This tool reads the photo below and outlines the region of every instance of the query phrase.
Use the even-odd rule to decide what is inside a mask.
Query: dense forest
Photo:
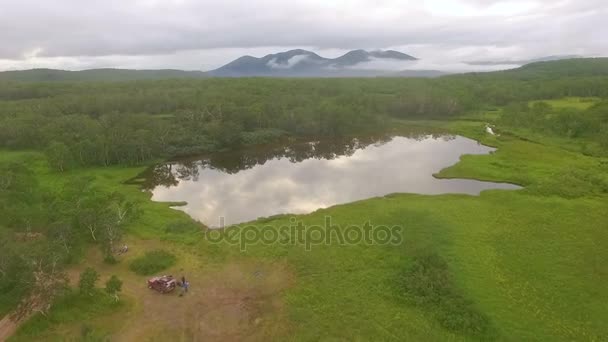
[[[0,83],[0,146],[15,149],[44,149],[55,168],[62,170],[78,166],[125,164],[140,164],[155,159],[179,155],[189,155],[271,141],[283,135],[317,135],[336,136],[368,131],[378,131],[390,124],[391,119],[446,119],[468,112],[538,99],[549,99],[567,96],[608,97],[608,80],[604,75],[608,66],[608,58],[537,63],[514,71],[450,76],[434,79],[397,78],[375,79],[224,79],[137,81],[108,83]],[[558,134],[594,136],[598,141],[606,141],[605,107],[603,103],[587,115],[572,119],[572,114],[562,113],[549,119],[539,114],[530,114],[527,109],[510,107],[506,123],[524,125],[549,125]]]
[[[500,125],[535,130],[558,137],[581,138],[588,142],[590,154],[605,154],[608,150],[608,102],[602,101],[581,113],[570,109],[557,110],[537,99],[551,99],[572,96],[608,98],[608,58],[537,63],[513,71],[448,76],[435,79],[381,78],[375,79],[180,79],[152,81],[48,83],[0,82],[0,147],[4,149],[43,151],[52,167],[59,172],[80,167],[147,164],[160,159],[181,155],[191,155],[273,141],[284,136],[344,136],[359,133],[381,133],[397,119],[452,119],[468,113],[501,110]],[[105,192],[89,185],[88,180],[77,178],[58,188],[40,183],[33,175],[33,171],[21,163],[0,163],[0,242],[3,252],[0,258],[0,312],[7,312],[18,305],[25,296],[36,299],[36,305],[50,301],[61,286],[40,286],[65,283],[64,275],[55,269],[81,255],[83,244],[98,243],[110,263],[127,221],[138,215],[137,204],[128,201],[118,194]],[[17,312],[26,314],[33,309],[31,301]],[[21,243],[14,243],[16,235]]]

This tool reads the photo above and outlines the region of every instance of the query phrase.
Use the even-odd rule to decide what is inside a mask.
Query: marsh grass
[[[162,250],[155,250],[144,253],[146,254],[133,260],[129,266],[130,270],[134,272],[139,275],[152,275],[156,273],[164,270],[172,266],[176,263],[177,259],[174,255],[166,251]]]

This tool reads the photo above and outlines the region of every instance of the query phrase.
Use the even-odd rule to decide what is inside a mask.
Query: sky
[[[0,71],[35,68],[54,68],[72,70],[107,67],[141,69],[161,69],[208,70],[216,68],[243,55],[261,56],[294,48],[305,48],[326,57],[336,57],[352,49],[394,49],[420,58],[422,66],[442,66],[456,68],[464,61],[491,61],[518,60],[554,55],[608,56],[608,0],[281,0],[50,0],[0,0]]]

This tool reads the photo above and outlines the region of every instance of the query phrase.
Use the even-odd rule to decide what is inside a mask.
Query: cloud
[[[510,64],[477,65],[473,65],[457,60],[444,60],[422,59],[414,61],[405,61],[397,60],[372,58],[370,61],[361,63],[347,67],[351,69],[362,70],[381,70],[394,71],[417,70],[432,70],[457,73],[461,72],[484,71],[491,71],[511,69],[521,66],[521,64],[514,63]]]
[[[309,59],[309,55],[303,54],[301,55],[296,55],[290,58],[287,62],[288,63],[277,63],[277,62],[276,58],[271,59],[267,64],[269,67],[277,69],[289,69],[298,64]]]
[[[2,0],[0,15],[0,68],[13,68],[17,65],[54,65],[72,68],[78,65],[104,65],[110,61],[117,67],[134,65],[143,68],[153,66],[200,69],[207,65],[215,67],[236,55],[273,52],[286,47],[310,48],[316,51],[408,47],[423,47],[418,52],[403,50],[423,58],[429,55],[440,55],[447,60],[451,53],[466,48],[486,54],[467,58],[482,59],[506,48],[518,52],[517,56],[500,56],[521,59],[552,54],[581,54],[608,55],[607,29],[604,22],[608,12],[608,2],[601,0],[438,0],[416,1],[392,0],[255,0],[249,1],[227,0],[220,1],[202,0],[107,0],[103,1],[75,0],[40,1],[36,0]]]

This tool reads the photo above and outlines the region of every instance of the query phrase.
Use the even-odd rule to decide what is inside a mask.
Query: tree
[[[116,247],[122,236],[124,226],[133,218],[138,214],[138,208],[135,202],[129,201],[121,194],[116,192],[108,194],[103,192],[96,188],[88,186],[83,191],[77,192],[76,200],[71,200],[75,209],[76,224],[82,229],[88,230],[88,234],[93,242],[99,242],[102,249],[107,260],[111,260]]]
[[[53,141],[49,145],[45,152],[48,161],[51,167],[56,169],[62,172],[67,168],[71,161],[72,156],[70,151],[68,147],[64,143]]]
[[[101,239],[102,247],[106,260],[113,260],[113,254],[116,249],[116,247],[122,237],[123,229],[127,222],[137,216],[138,212],[138,208],[136,203],[127,200],[122,194],[116,192],[110,195],[110,202],[108,206],[108,210],[109,214],[101,226]]]
[[[49,237],[51,237],[52,241],[56,243],[65,250],[66,254],[70,254],[72,246],[74,242],[74,236],[73,227],[69,223],[63,222],[58,222],[50,226],[49,232]]]
[[[87,267],[80,275],[79,286],[80,293],[83,295],[87,295],[92,296],[95,291],[95,284],[99,278],[99,274],[91,267]]]
[[[90,189],[92,190],[85,192],[80,200],[80,204],[77,216],[78,223],[82,226],[86,227],[93,241],[97,241],[97,231],[109,221],[113,219],[113,215],[109,209],[110,205],[110,201],[108,196],[94,189]]]
[[[115,275],[112,275],[110,279],[106,282],[106,286],[105,289],[107,293],[113,296],[118,303],[119,300],[119,295],[118,297],[119,292],[121,292],[123,282]]]
[[[0,227],[0,254],[0,299],[5,305],[16,306],[25,298],[30,290],[33,275],[32,273],[31,264],[26,256],[29,250],[24,244],[16,242],[14,233],[11,231],[7,231],[4,227]]]

